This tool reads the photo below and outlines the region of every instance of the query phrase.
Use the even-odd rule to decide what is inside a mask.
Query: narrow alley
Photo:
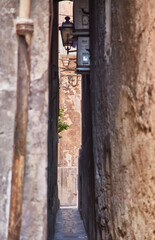
[[[22,0],[0,0],[0,150],[0,240],[151,240],[155,240],[155,80],[155,0]]]
[[[83,239],[87,240],[88,239],[84,228],[83,223],[78,210],[77,208],[60,208],[60,209],[58,212],[56,220],[56,226],[54,240],[74,240]]]

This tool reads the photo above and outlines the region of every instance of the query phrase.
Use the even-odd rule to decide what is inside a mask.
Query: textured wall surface
[[[76,74],[75,75],[76,60],[74,56],[61,56],[61,64],[60,87],[60,108],[64,109],[63,118],[62,116],[62,121],[66,122],[69,126],[68,130],[64,131],[60,134],[62,137],[59,141],[59,150],[58,171],[58,180],[59,194],[60,204],[62,205],[77,206],[77,190],[78,158],[79,150],[81,143],[81,76]]]
[[[49,3],[47,0],[43,2],[41,1],[33,1],[31,7],[31,17],[34,22],[34,33],[32,38],[31,49],[31,79],[29,93],[28,125],[27,138],[27,148],[26,163],[24,187],[23,207],[23,211],[21,232],[21,240],[36,239],[40,240],[45,239],[46,235],[47,213],[47,137],[48,115],[48,62],[49,50],[48,46],[49,42]]]
[[[27,148],[24,187],[22,225],[20,239],[24,240],[29,239],[46,239],[47,209],[47,136],[48,114],[48,70],[49,19],[49,1],[33,1],[32,6],[31,17],[34,21],[34,33],[32,38],[31,53],[31,81],[29,91],[28,127],[27,140]],[[10,195],[11,181],[11,173],[13,150],[14,124],[14,120],[16,108],[16,93],[17,71],[17,51],[18,39],[16,33],[16,26],[15,21],[18,14],[19,4],[14,1],[2,1],[0,3],[0,40],[1,44],[0,53],[0,109],[1,107],[0,114],[0,239],[5,240],[7,239]]]
[[[54,234],[55,228],[54,230],[57,210],[59,206],[58,199],[57,175],[58,145],[58,123],[59,101],[59,90],[58,67],[58,7],[57,3],[53,3],[55,4],[51,4],[51,8],[53,8],[54,16],[52,25],[52,18],[52,14],[50,20],[51,26],[50,28],[52,35],[50,52],[49,71],[49,106],[48,127],[48,223],[47,227],[48,229],[47,240],[51,240]]]
[[[10,197],[11,179],[12,156],[13,154],[13,141],[15,109],[16,109],[16,99],[17,67],[17,41],[15,23],[15,19],[17,14],[15,1],[8,1],[2,0],[0,3],[0,46],[1,44],[0,51],[0,239],[6,240],[7,238],[9,210]]]
[[[82,78],[82,145],[80,150],[79,159],[79,182],[78,186],[79,196],[79,202],[78,207],[82,218],[84,223],[85,228],[87,232],[89,239],[90,240],[95,240],[96,238],[95,214],[95,204],[94,179],[94,165],[93,150],[92,127],[91,105],[90,90],[90,76],[88,75],[83,75]]]
[[[113,0],[112,3],[112,9],[109,5],[111,1],[91,1],[92,16],[91,29],[91,59],[92,61],[91,78],[93,120],[93,147],[95,163],[95,196],[96,210],[97,232],[97,239],[138,240],[145,239],[147,240],[155,238],[154,206],[155,186],[154,176],[155,166],[154,156],[155,152],[155,91],[154,87],[155,71],[155,4],[154,0],[126,1],[122,0],[118,1]]]

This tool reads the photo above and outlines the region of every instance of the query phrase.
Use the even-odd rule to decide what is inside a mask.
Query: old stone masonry
[[[66,209],[60,209],[58,212],[56,222],[56,228],[55,233],[54,240],[77,240],[79,239],[88,240],[83,224],[82,219],[81,221],[80,215],[78,211],[78,209],[70,209],[64,208]]]

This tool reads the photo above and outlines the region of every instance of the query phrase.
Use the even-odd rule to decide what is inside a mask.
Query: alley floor
[[[76,240],[81,239],[88,240],[83,224],[82,220],[81,220],[79,212],[77,208],[63,208],[58,211],[56,222],[56,226],[54,240]]]

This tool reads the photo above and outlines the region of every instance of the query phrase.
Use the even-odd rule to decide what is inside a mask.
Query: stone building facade
[[[60,108],[64,109],[63,118],[62,116],[62,121],[66,122],[69,126],[68,130],[61,133],[62,138],[59,141],[59,147],[58,170],[58,183],[59,193],[60,205],[67,206],[77,206],[77,202],[78,192],[77,190],[78,186],[78,161],[79,149],[81,145],[81,76],[75,73],[76,61],[75,56],[61,56],[60,89]]]
[[[154,204],[155,188],[154,181],[155,163],[154,159],[155,147],[155,133],[154,129],[155,113],[155,93],[154,89],[155,69],[155,3],[153,0],[145,1],[112,1],[90,1],[90,40],[91,64],[90,79],[92,119],[93,145],[95,196],[95,214],[94,229],[96,229],[96,235],[95,239],[137,240],[146,239],[155,239],[154,222]],[[89,202],[87,196],[83,200],[83,214],[84,222],[88,223],[86,226],[90,224],[90,213],[87,211]],[[83,169],[83,179],[89,180],[90,176],[90,170]],[[89,163],[89,158],[82,158],[84,166]],[[87,226],[87,231],[89,235],[90,239],[94,240],[91,234],[91,230]],[[90,191],[93,191],[93,182],[90,186]]]
[[[81,145],[81,75],[75,73],[76,67],[76,53],[71,51],[68,56],[66,51],[62,44],[62,40],[59,32],[59,62],[60,92],[60,108],[64,109],[62,121],[66,122],[69,126],[68,130],[61,133],[62,138],[59,141],[58,148],[58,184],[60,205],[65,206],[77,206],[78,198],[78,161],[79,149]],[[73,2],[65,1],[67,2],[59,2],[59,25],[61,26],[65,19],[66,14],[70,17],[70,21],[73,21]],[[75,49],[71,48],[72,51],[75,51]]]

